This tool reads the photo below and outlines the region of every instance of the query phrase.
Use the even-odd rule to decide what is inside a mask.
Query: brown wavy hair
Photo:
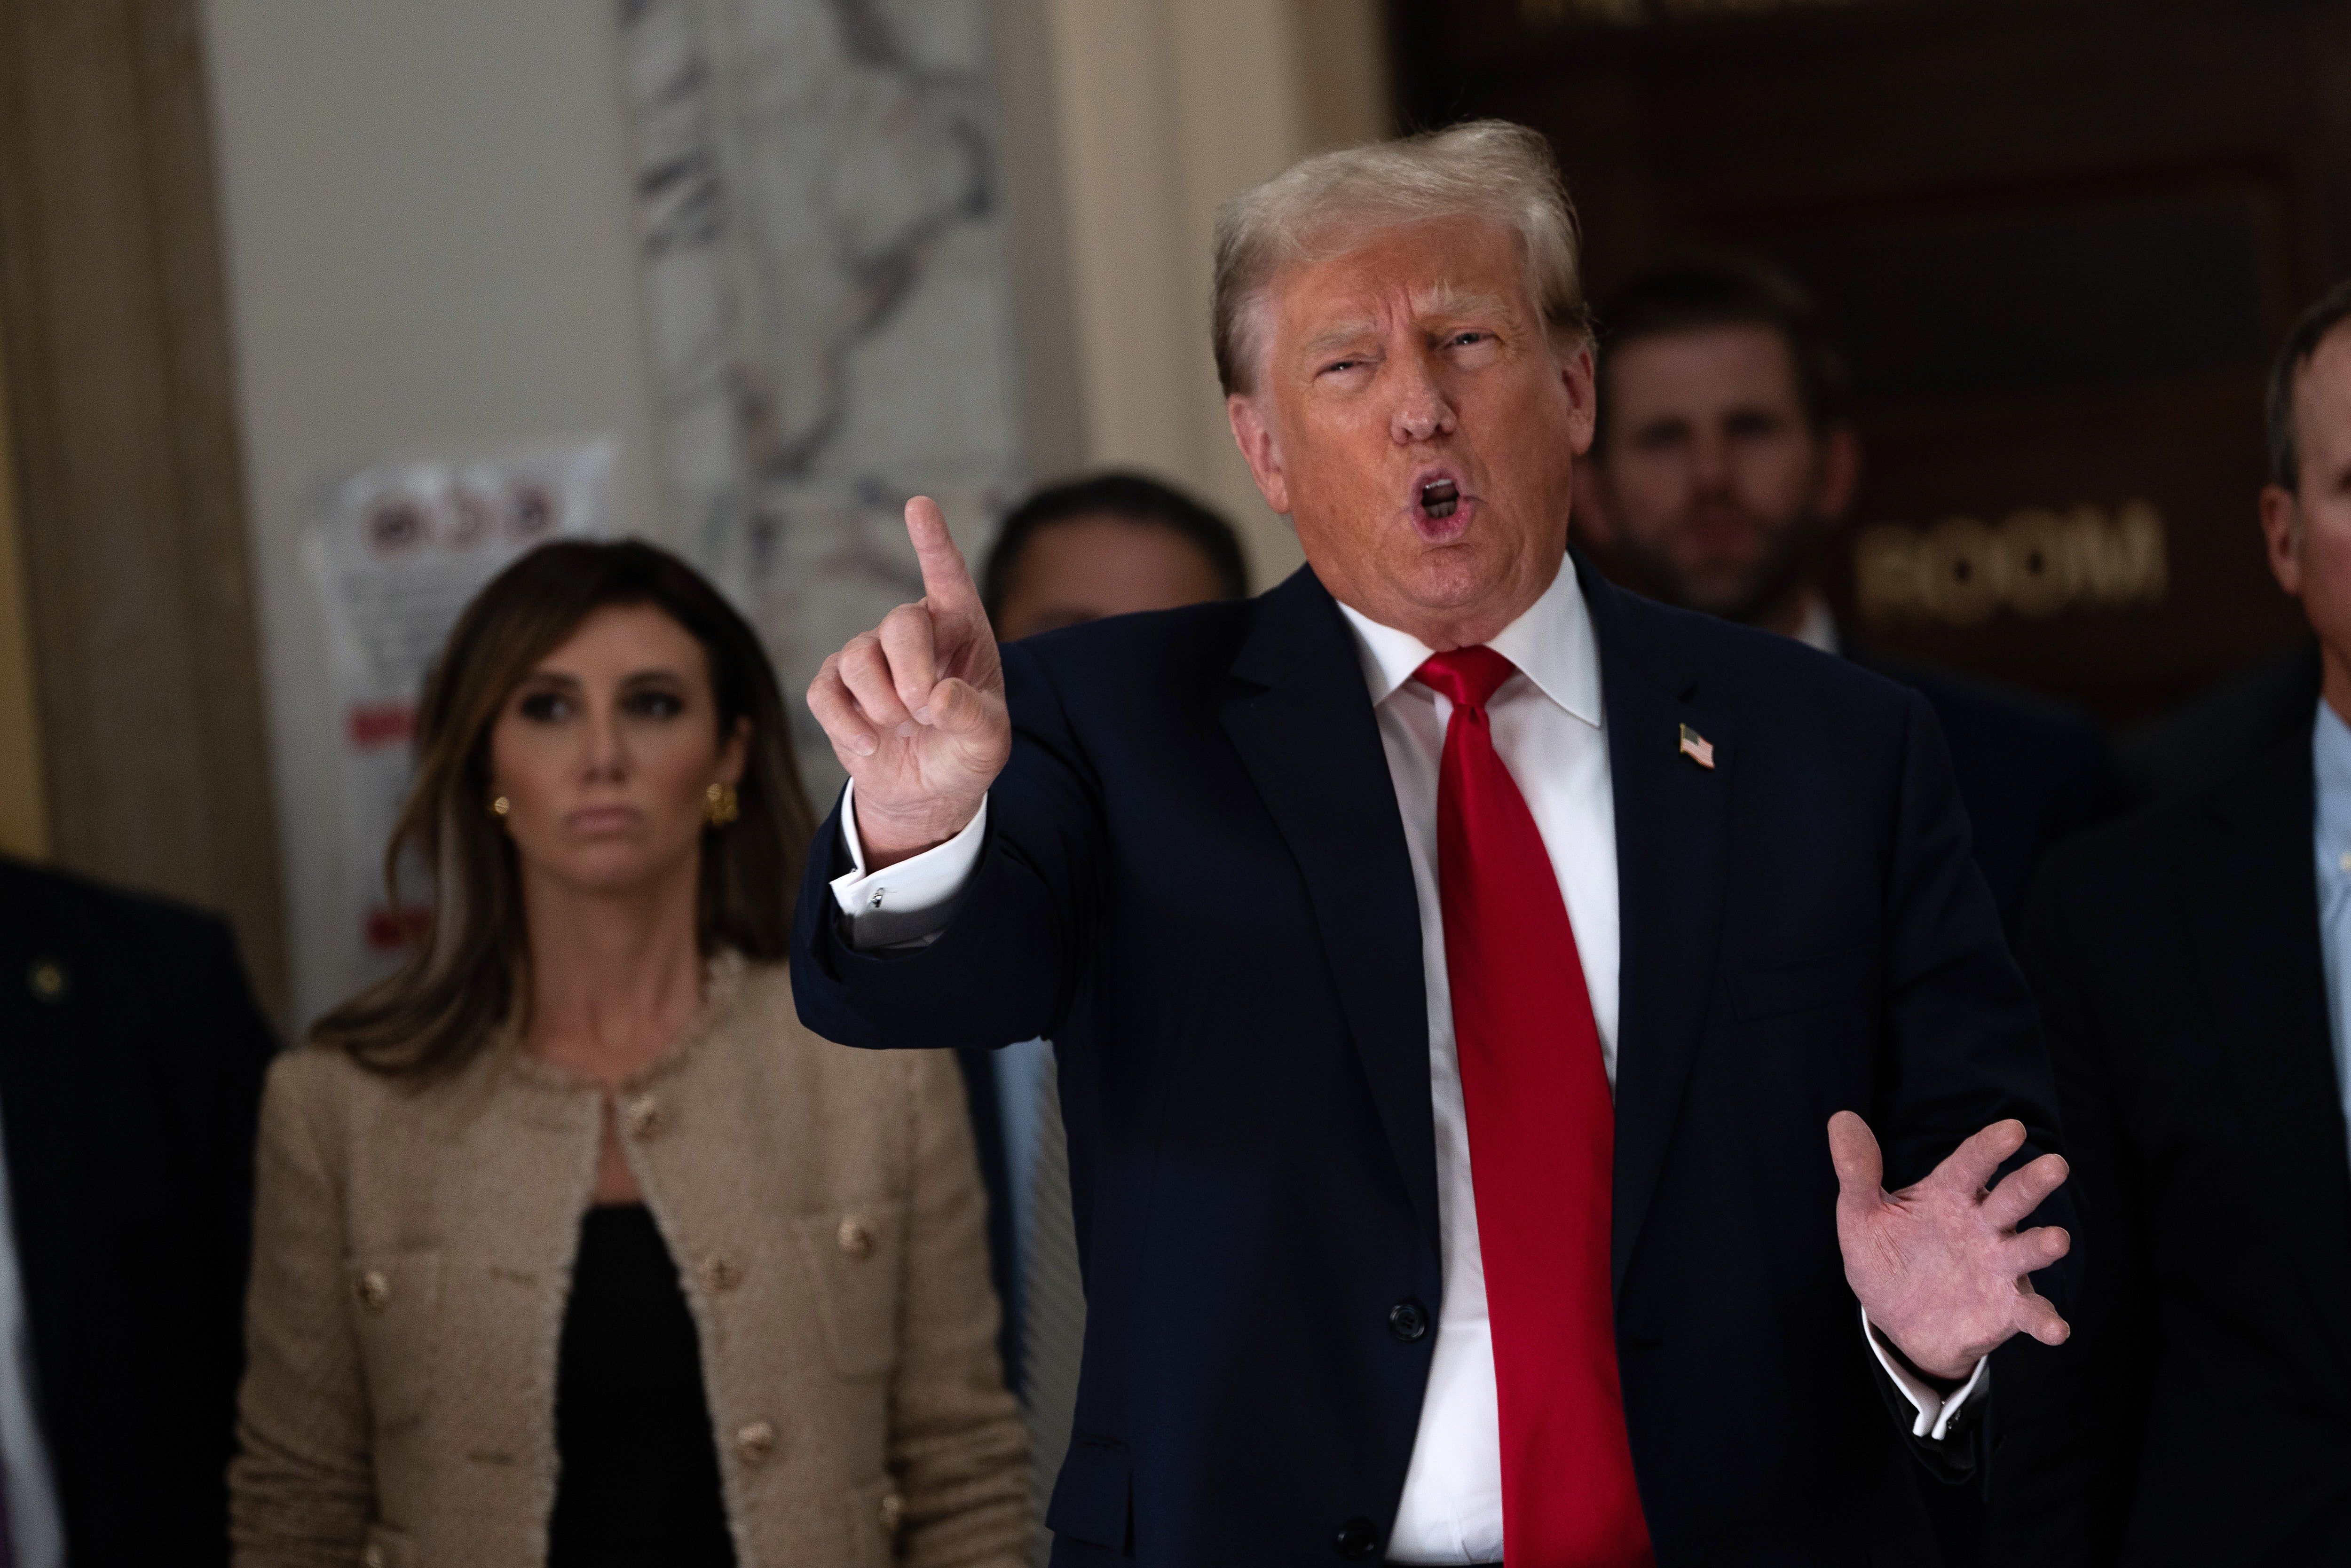
[[[383,874],[393,890],[398,864],[410,853],[434,875],[428,932],[400,970],[327,1014],[310,1030],[313,1042],[348,1051],[363,1066],[387,1074],[433,1080],[461,1068],[503,1022],[528,1017],[529,965],[516,848],[488,808],[490,728],[516,687],[593,612],[611,606],[653,606],[695,637],[707,659],[721,738],[748,719],[747,766],[737,787],[739,820],[704,831],[697,910],[697,940],[705,955],[729,946],[756,960],[782,959],[789,951],[793,904],[815,823],[793,761],[785,707],[769,662],[753,630],[708,581],[675,556],[645,543],[560,540],[536,549],[500,572],[465,609],[428,676],[418,717],[416,773],[386,849]]]

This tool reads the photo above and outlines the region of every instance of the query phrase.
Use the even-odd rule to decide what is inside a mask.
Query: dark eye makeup
[[[631,718],[662,720],[676,717],[687,709],[685,695],[666,685],[655,684],[636,686],[623,691],[617,704],[620,713]],[[562,688],[552,687],[526,691],[517,700],[515,710],[527,721],[541,724],[563,723],[578,716],[581,706],[575,693]]]
[[[679,694],[664,688],[643,688],[627,693],[620,704],[622,713],[638,717],[664,719],[676,716],[684,710],[684,701]]]

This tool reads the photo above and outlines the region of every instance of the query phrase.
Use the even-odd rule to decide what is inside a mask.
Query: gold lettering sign
[[[2003,611],[2026,619],[2046,619],[2076,610],[2113,610],[2160,604],[2168,594],[2168,552],[2164,520],[2151,502],[2132,499],[2112,512],[2085,504],[2064,513],[2035,507],[2018,510],[1994,525],[1969,517],[1954,517],[1923,528],[1901,524],[1876,525],[1860,530],[1854,546],[1857,604],[1865,622],[1923,620],[1958,627],[1978,626]]]

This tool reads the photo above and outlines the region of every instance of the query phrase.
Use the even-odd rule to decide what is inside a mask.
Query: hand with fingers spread
[[[997,643],[976,584],[935,501],[917,496],[905,507],[906,525],[921,566],[925,598],[892,610],[875,629],[859,634],[825,662],[808,692],[809,705],[854,783],[855,821],[869,872],[904,860],[951,838],[971,821],[1010,751],[1010,731]]]
[[[2024,1145],[2025,1128],[2014,1119],[1993,1124],[1968,1139],[1923,1180],[1895,1194],[1884,1191],[1880,1146],[1862,1116],[1839,1112],[1827,1125],[1832,1156],[1840,1184],[1836,1219],[1846,1279],[1875,1326],[1922,1373],[1944,1380],[1964,1380],[1981,1358],[2020,1331],[2051,1346],[2064,1343],[2072,1330],[2052,1303],[2035,1291],[2027,1275],[2065,1257],[2071,1239],[2061,1227],[2041,1227],[2019,1234],[2015,1228],[2065,1180],[2069,1167],[2060,1155],[2044,1155],[1990,1186],[2001,1164]]]

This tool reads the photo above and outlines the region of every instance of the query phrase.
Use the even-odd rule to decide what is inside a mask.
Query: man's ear
[[[1570,403],[1571,450],[1579,457],[1585,455],[1592,447],[1596,428],[1597,395],[1596,371],[1593,349],[1587,344],[1559,361],[1559,372]]]
[[[1264,500],[1272,511],[1287,517],[1291,509],[1279,444],[1271,426],[1249,396],[1238,393],[1228,396],[1227,405],[1228,423],[1237,444]]]
[[[1843,522],[1857,493],[1863,468],[1862,444],[1855,426],[1841,422],[1827,428],[1823,438],[1815,507],[1821,517],[1833,524]]]
[[[2298,503],[2293,493],[2275,484],[2265,486],[2259,497],[2260,517],[2270,567],[2282,590],[2291,597],[2301,598],[2302,564],[2300,559],[2301,528]]]

